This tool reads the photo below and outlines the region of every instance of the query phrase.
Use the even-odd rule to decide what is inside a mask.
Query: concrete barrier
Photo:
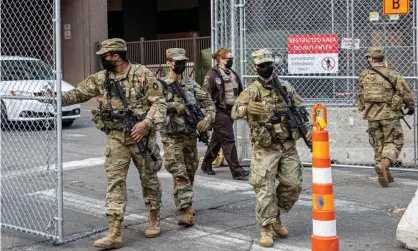
[[[397,240],[403,243],[405,247],[413,250],[418,251],[418,188],[417,190],[399,223],[397,228],[396,235]]]

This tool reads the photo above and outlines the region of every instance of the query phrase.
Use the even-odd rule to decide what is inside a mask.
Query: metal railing
[[[146,66],[155,73],[157,77],[161,77],[165,75],[167,71],[166,60],[166,50],[170,48],[184,48],[186,52],[186,55],[189,59],[185,73],[188,76],[193,77],[198,65],[197,63],[200,59],[200,51],[211,47],[211,37],[198,37],[196,33],[194,33],[192,38],[171,39],[155,40],[146,40],[142,37],[139,41],[127,42],[127,47],[128,51],[127,56],[132,63],[139,63]],[[96,66],[97,71],[101,69],[100,61],[97,60]],[[100,47],[98,41],[96,44],[96,48]]]

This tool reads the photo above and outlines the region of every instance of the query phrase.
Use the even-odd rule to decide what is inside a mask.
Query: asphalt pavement
[[[128,203],[124,225],[122,232],[124,245],[121,250],[183,250],[229,250],[264,250],[258,244],[260,228],[255,224],[255,197],[251,185],[246,181],[234,181],[227,167],[215,168],[216,176],[207,176],[199,170],[196,175],[194,203],[196,226],[184,228],[177,225],[177,221],[181,214],[174,206],[172,176],[163,169],[158,173],[162,186],[162,232],[159,238],[146,239],[144,235],[147,213],[143,201],[139,178],[135,167],[131,164],[127,182],[128,192]],[[396,241],[395,232],[401,217],[390,214],[393,209],[407,207],[418,186],[418,172],[393,171],[395,182],[388,188],[381,188],[372,169],[333,168],[332,172],[334,184],[335,207],[337,218],[337,231],[340,241],[340,250],[359,251],[373,250],[390,251],[406,250]],[[57,176],[54,167],[54,134],[47,131],[31,131],[15,130],[2,133],[2,158],[1,181],[2,222],[11,225],[18,225],[41,232],[53,233],[54,222],[57,206],[55,187]],[[90,116],[94,101],[82,105],[82,117],[76,120],[72,127],[63,129],[64,207],[64,241],[105,227],[104,202],[106,187],[106,178],[103,166],[106,135],[95,128]],[[291,211],[283,216],[283,220],[289,231],[289,237],[275,239],[273,248],[267,250],[309,251],[312,231],[311,167],[303,170],[303,190],[299,200]],[[101,250],[91,246],[94,240],[105,235],[103,232],[55,247],[47,238],[2,227],[1,250]],[[199,143],[199,152],[202,157],[207,147]]]

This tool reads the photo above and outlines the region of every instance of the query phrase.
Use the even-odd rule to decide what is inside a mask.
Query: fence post
[[[324,130],[327,125],[327,118],[325,105],[317,104],[312,109],[313,124],[316,128],[312,133],[312,199],[313,207],[312,211],[313,227],[313,233],[311,239],[311,251],[339,251],[339,239],[336,230],[336,217],[334,207],[334,200],[332,178],[328,131]],[[323,119],[318,115],[322,109]]]
[[[56,29],[55,33],[56,57],[56,96],[57,100],[56,111],[57,140],[56,144],[57,150],[57,189],[56,193],[57,199],[57,213],[56,222],[58,233],[58,241],[63,241],[63,177],[62,154],[62,92],[61,94],[62,88],[61,89],[62,81],[62,63],[61,32],[61,1],[55,1],[55,21]]]
[[[415,46],[416,50],[415,55],[415,70],[416,68],[415,77],[416,77],[415,84],[415,88],[416,108],[417,110],[416,115],[414,119],[415,129],[414,134],[415,132],[415,138],[414,142],[415,154],[414,160],[415,166],[418,166],[418,146],[417,148],[418,142],[418,92],[418,2],[415,1],[415,19],[416,17],[415,24],[415,37],[416,35],[415,42]]]
[[[144,37],[141,37],[140,40],[140,64],[145,65],[144,58],[145,58],[144,55]]]
[[[194,68],[194,72],[196,75],[197,69],[198,52],[197,46],[198,48],[197,43],[197,37],[198,37],[197,33],[193,33],[193,52]]]

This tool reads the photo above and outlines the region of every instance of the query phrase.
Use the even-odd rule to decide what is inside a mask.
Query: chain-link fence
[[[56,49],[60,47],[60,41],[56,41],[56,35],[60,34],[56,29],[59,6],[54,0],[19,1],[11,0],[2,0],[0,5],[1,11],[0,21],[1,29],[0,77],[1,129],[0,133],[1,183],[1,226],[42,236],[55,240],[62,234],[60,204],[58,199],[60,179],[57,173],[60,160],[58,156],[61,148],[57,147],[57,140],[60,136],[60,130],[61,124],[57,124],[61,116],[57,111],[61,108],[52,101],[61,90],[60,83],[61,74]],[[44,191],[51,191],[51,201],[39,200],[38,193]]]
[[[403,74],[417,101],[417,1],[410,1],[410,12],[406,15],[397,15],[387,16],[383,14],[382,1],[344,0],[318,0],[286,1],[280,0],[258,1],[232,0],[212,0],[212,51],[224,47],[231,48],[235,58],[235,67],[242,76],[244,84],[248,84],[256,78],[256,73],[252,67],[251,52],[265,47],[273,52],[277,59],[275,72],[281,79],[290,81],[309,109],[316,103],[324,103],[328,108],[328,130],[330,131],[331,155],[334,164],[362,166],[374,164],[374,153],[370,145],[367,131],[367,122],[362,119],[361,114],[354,109],[355,96],[358,89],[358,75],[368,66],[365,55],[369,46],[384,46],[388,66]],[[404,117],[412,128],[403,125],[405,143],[397,167],[418,167],[417,115]],[[237,136],[241,159],[248,160],[251,154],[251,146],[247,127],[244,120],[238,123]],[[299,141],[298,147],[301,157],[306,164],[311,162],[310,150]]]

